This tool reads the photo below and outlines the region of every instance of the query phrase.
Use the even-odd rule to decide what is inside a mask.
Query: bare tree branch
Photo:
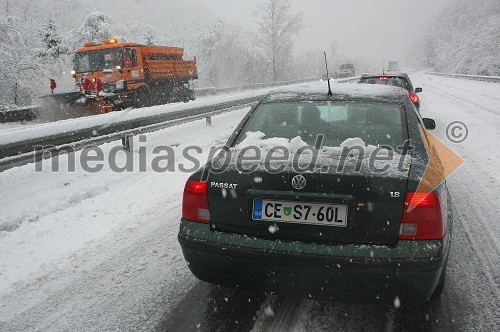
[[[292,14],[292,7],[288,0],[269,0],[260,6],[263,15],[255,22],[259,25],[260,39],[266,49],[267,57],[270,59],[273,72],[273,76],[275,81],[282,77],[283,67],[293,48],[293,42],[292,37],[298,34],[302,28],[303,12]]]

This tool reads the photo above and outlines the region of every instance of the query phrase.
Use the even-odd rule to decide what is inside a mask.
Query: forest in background
[[[493,75],[500,76],[500,0],[456,0],[438,16],[438,20],[425,31],[422,39],[415,48],[414,62],[422,69],[432,70],[440,72],[477,75]]]
[[[263,14],[256,19],[261,26],[259,33],[251,33],[237,26],[231,25],[203,8],[199,8],[187,1],[183,2],[168,0],[158,5],[167,8],[170,4],[175,10],[159,10],[163,23],[156,27],[140,21],[118,21],[109,13],[96,9],[91,0],[78,1],[22,0],[0,0],[0,105],[9,108],[26,105],[36,102],[36,97],[50,93],[49,79],[55,79],[58,85],[56,92],[64,92],[73,90],[74,82],[70,74],[75,50],[85,42],[105,40],[111,38],[144,44],[185,47],[185,58],[197,57],[200,77],[199,85],[219,87],[238,86],[265,82],[320,77],[324,65],[318,60],[323,56],[318,52],[293,57],[293,39],[300,33],[302,13],[294,10],[287,0],[265,0],[261,7]],[[278,17],[275,22],[265,21],[270,17]],[[277,31],[265,31],[271,25]],[[277,16],[268,11],[280,12]],[[311,56],[318,58],[311,61]]]

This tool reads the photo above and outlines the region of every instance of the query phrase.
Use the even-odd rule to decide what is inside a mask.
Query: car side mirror
[[[419,93],[423,91],[422,88],[418,87],[416,88],[415,89],[415,93]]]
[[[436,124],[434,120],[430,118],[423,118],[423,123],[425,128],[429,130],[432,130],[436,128]]]

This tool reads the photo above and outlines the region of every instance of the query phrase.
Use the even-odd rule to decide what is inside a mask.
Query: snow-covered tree
[[[225,25],[224,21],[220,20],[210,26],[199,38],[199,44],[198,48],[200,53],[199,55],[200,61],[200,70],[207,78],[207,80],[211,86],[218,86],[218,73],[220,66],[220,53],[223,47],[223,44]]]
[[[253,84],[266,82],[271,80],[269,68],[270,66],[267,60],[265,49],[260,46],[256,41],[252,46],[244,49],[244,53],[243,57],[245,62],[243,72],[248,83],[249,84]]]
[[[72,52],[70,52],[68,47],[63,42],[63,38],[58,33],[58,25],[53,19],[49,19],[43,23],[41,28],[38,31],[41,41],[41,47],[34,50],[35,58],[39,63],[39,66],[37,66],[40,77],[44,79],[44,82],[48,82],[51,79],[55,79],[59,82],[63,77],[63,73],[67,72],[71,68],[72,58]]]
[[[83,24],[78,31],[80,41],[80,45],[83,42],[100,41],[112,38],[113,37],[112,30],[112,22],[110,17],[106,14],[100,11],[96,11],[89,14],[86,18]]]
[[[302,28],[303,12],[292,13],[292,7],[288,0],[269,0],[260,7],[262,15],[257,22],[259,29],[261,40],[266,49],[266,52],[271,65],[274,80],[284,79],[284,70],[287,63],[290,59],[293,48],[293,36],[298,34]]]
[[[8,17],[0,17],[0,103],[7,107],[23,105],[31,103],[31,98],[32,84],[38,69],[37,63],[32,54],[32,47],[28,34],[26,34],[21,20],[13,15]]]
[[[36,49],[37,56],[49,62],[57,61],[61,57],[67,55],[69,51],[67,47],[63,43],[62,37],[58,34],[57,29],[57,25],[55,21],[51,19],[47,20],[49,21],[44,22],[42,27],[39,31],[39,34],[42,40],[43,48]]]
[[[237,86],[267,81],[269,76],[269,71],[265,69],[267,66],[264,50],[257,46],[255,35],[249,34],[244,34],[227,27],[223,20],[218,20],[201,33],[199,37],[197,48],[199,72],[202,85],[206,85],[218,87],[229,86]]]
[[[159,45],[158,38],[156,32],[151,28],[149,29],[148,29],[143,33],[143,37],[146,45]]]
[[[441,19],[435,22],[426,34],[421,43],[416,46],[416,61],[422,67],[445,72],[471,74],[500,75],[500,26],[500,2],[496,0],[457,0],[445,9],[446,15],[440,15]]]
[[[70,55],[65,55],[64,40],[68,30],[76,27],[78,23],[71,21],[74,26],[65,25],[59,34],[57,27],[59,21],[69,15],[73,17],[79,17],[79,11],[82,7],[74,8],[77,2],[73,0],[55,5],[49,0],[0,0],[0,107],[12,107],[28,105],[35,101],[37,96],[49,93],[48,77],[58,79],[58,86],[61,87],[60,77],[65,71],[68,82],[72,79],[69,74],[71,59]],[[72,35],[69,39],[72,43],[74,39]]]

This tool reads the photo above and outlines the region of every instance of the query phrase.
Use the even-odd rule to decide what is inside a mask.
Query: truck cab
[[[184,52],[182,48],[159,46],[147,46],[134,43],[117,42],[116,38],[101,42],[84,43],[84,47],[77,50],[75,57],[73,75],[75,79],[77,88],[85,101],[96,101],[102,104],[103,112],[120,109],[132,106],[141,107],[181,100],[186,101],[194,99],[194,94],[192,81],[198,78],[197,74],[196,61],[186,61],[182,59]]]
[[[340,69],[339,78],[343,78],[354,77],[355,75],[355,67],[354,65],[349,63],[344,63],[346,64],[342,64],[339,68]]]

